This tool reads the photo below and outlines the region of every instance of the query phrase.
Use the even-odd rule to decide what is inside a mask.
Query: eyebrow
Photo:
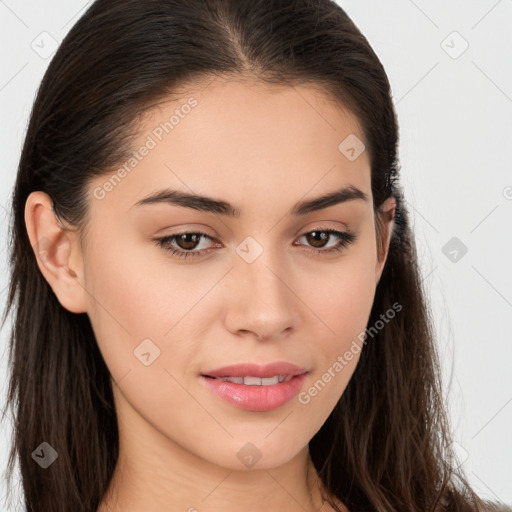
[[[172,189],[165,189],[152,194],[137,202],[134,206],[140,206],[164,203],[227,216],[235,218],[239,218],[242,212],[241,209],[225,201],[205,196]],[[339,190],[311,199],[301,201],[295,204],[287,215],[300,216],[345,202],[355,200],[369,201],[368,195],[351,184]]]

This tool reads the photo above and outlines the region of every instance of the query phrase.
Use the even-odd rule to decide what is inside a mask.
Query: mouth
[[[202,373],[203,376],[214,378],[244,378],[243,383],[247,385],[267,385],[275,384],[275,378],[279,383],[288,378],[308,372],[307,369],[285,361],[277,361],[262,365],[250,362],[235,364],[216,369],[209,370]],[[264,380],[261,382],[256,379],[274,379],[273,381]],[[242,383],[239,380],[235,383]]]
[[[248,386],[270,386],[290,381],[295,375],[278,375],[270,377],[262,378],[254,376],[226,377],[215,377],[207,375],[203,375],[203,377],[236,384],[240,384]]]
[[[240,409],[257,412],[270,411],[283,406],[292,400],[300,391],[309,372],[305,372],[297,375],[279,375],[263,378],[253,376],[219,377],[200,375],[200,381],[205,387],[224,402]]]

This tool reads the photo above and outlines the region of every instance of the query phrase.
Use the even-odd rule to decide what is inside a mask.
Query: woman
[[[37,94],[25,140],[13,197],[12,268],[7,312],[15,305],[8,404],[15,410],[15,435],[9,464],[19,461],[26,509],[32,511],[294,510],[379,511],[484,510],[486,505],[474,494],[454,460],[427,304],[422,291],[413,236],[398,179],[396,118],[385,71],[369,44],[341,8],[331,1],[149,0],[97,0],[74,26],[53,58]]]

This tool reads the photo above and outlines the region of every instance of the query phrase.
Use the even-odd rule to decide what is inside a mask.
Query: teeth
[[[242,377],[222,377],[220,378],[218,377],[215,379],[220,380],[230,382],[238,384],[243,384],[244,382],[244,378]]]
[[[216,378],[219,380],[230,382],[238,384],[251,385],[275,385],[282,382],[287,382],[293,377],[291,376],[280,375],[267,378],[262,378],[250,376],[242,377],[228,377]]]

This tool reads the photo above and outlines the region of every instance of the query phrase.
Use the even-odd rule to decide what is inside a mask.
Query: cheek
[[[94,241],[95,251],[88,256],[86,263],[87,271],[85,285],[90,294],[88,312],[98,344],[107,365],[115,380],[140,363],[133,351],[146,339],[153,340],[159,350],[161,336],[171,327],[173,316],[169,306],[173,301],[174,289],[167,287],[166,302],[162,301],[163,287],[157,273],[152,271],[148,261],[147,247],[143,250],[134,244],[129,245],[111,236],[106,238],[110,243],[101,243],[101,237]]]
[[[322,337],[328,345],[333,345],[333,341],[337,340],[338,348],[366,327],[375,295],[376,284],[375,279],[376,249],[374,240],[368,236],[359,241],[358,245],[334,263],[316,267],[314,281],[304,275],[301,296],[305,297],[308,305],[322,323],[320,332],[325,333]]]
[[[136,243],[130,240],[124,240],[120,237],[116,239],[105,237],[110,243],[94,244],[95,250],[87,260],[87,268],[92,270],[87,274],[86,288],[90,292],[89,315],[101,353],[115,381],[130,371],[133,375],[151,368],[160,370],[169,369],[180,375],[188,359],[200,348],[205,322],[199,322],[205,307],[205,297],[222,275],[223,271],[206,267],[200,272],[191,265],[177,264],[163,250],[148,244]],[[187,343],[175,343],[176,338],[185,339]],[[150,367],[144,366],[144,359],[152,361]]]
[[[314,338],[316,365],[315,372],[308,384],[309,391],[304,396],[303,404],[309,403],[315,413],[326,418],[344,391],[357,365],[363,345],[364,333],[367,326],[375,294],[375,259],[372,251],[376,249],[371,239],[367,239],[355,250],[324,271],[316,272],[315,286],[306,291],[305,284],[301,295],[307,298],[307,304],[318,320],[311,328]],[[316,400],[317,395],[323,398]]]

